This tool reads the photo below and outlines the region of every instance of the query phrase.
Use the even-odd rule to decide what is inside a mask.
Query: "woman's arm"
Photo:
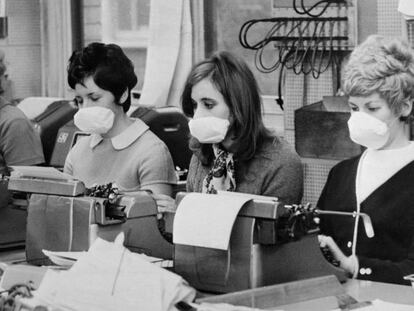
[[[160,141],[156,141],[152,146],[140,154],[141,159],[141,163],[137,172],[137,176],[140,183],[140,190],[148,190],[155,194],[162,194],[170,196],[172,195],[173,185],[176,184],[177,180],[176,174],[171,156],[168,149],[164,143]]]
[[[154,194],[161,194],[169,196],[173,195],[172,194],[172,186],[171,184],[161,183],[157,183],[159,184],[154,184],[148,185],[142,188],[142,190],[146,191],[147,190]]]
[[[303,196],[303,169],[301,161],[298,155],[286,144],[278,153],[272,156],[272,162],[267,161],[267,165],[264,167],[260,167],[260,170],[266,170],[262,184],[261,195],[278,197],[280,201],[286,204],[300,204]]]

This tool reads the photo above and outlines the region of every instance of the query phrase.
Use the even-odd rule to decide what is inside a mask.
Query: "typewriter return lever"
[[[314,212],[317,215],[334,215],[351,216],[356,217],[357,215],[361,217],[363,221],[366,234],[369,238],[371,238],[375,236],[374,231],[371,219],[369,215],[365,213],[357,212],[347,212],[335,211],[325,210],[315,209]]]

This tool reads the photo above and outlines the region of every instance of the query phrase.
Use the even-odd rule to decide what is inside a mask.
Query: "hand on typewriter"
[[[175,200],[169,196],[164,194],[153,194],[152,197],[156,201],[158,212],[157,216],[158,222],[158,227],[161,234],[168,242],[172,243],[172,233],[166,231],[168,219],[169,218],[170,220],[172,215],[165,215],[165,213],[175,213],[176,207]]]
[[[332,255],[334,259],[335,260],[339,262],[339,267],[346,271],[347,272],[352,276],[354,275],[355,271],[357,271],[358,267],[358,261],[357,257],[353,255],[349,256],[346,256],[337,245],[335,241],[329,236],[322,235],[318,235],[318,237],[319,243],[321,248],[326,247],[330,250]]]
[[[158,212],[161,213],[169,212],[171,213],[175,213],[176,209],[176,207],[175,200],[171,197],[167,195],[161,194],[153,194],[152,196],[156,202],[158,208]]]

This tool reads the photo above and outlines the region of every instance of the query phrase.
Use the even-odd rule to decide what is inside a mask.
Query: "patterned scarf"
[[[213,165],[203,182],[202,193],[211,193],[216,194],[218,190],[231,191],[235,191],[236,187],[235,178],[234,165],[233,154],[226,151],[220,148],[217,144],[213,144],[213,149],[215,157]]]

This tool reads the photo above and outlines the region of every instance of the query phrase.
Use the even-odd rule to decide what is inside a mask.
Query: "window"
[[[149,33],[149,28],[150,0],[119,0],[115,1],[109,0],[102,0],[102,35],[103,41],[116,43],[123,47],[133,47],[146,48],[148,43]]]

